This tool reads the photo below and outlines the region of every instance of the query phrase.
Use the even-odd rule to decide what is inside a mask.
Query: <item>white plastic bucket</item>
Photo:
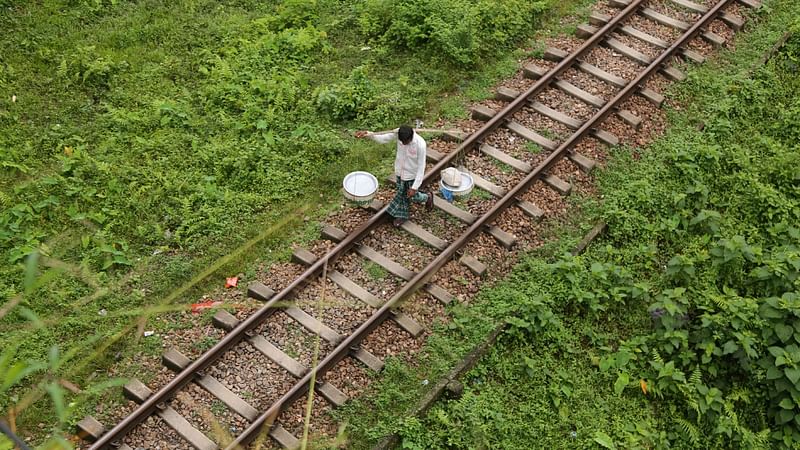
[[[343,191],[345,198],[359,206],[364,206],[369,204],[373,200],[378,189],[378,180],[370,173],[362,171],[356,171],[348,174],[344,177],[343,184]]]

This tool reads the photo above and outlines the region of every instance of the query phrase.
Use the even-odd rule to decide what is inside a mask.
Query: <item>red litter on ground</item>
[[[230,278],[226,278],[225,288],[226,287],[227,288],[236,287],[238,283],[238,277],[228,277]]]
[[[219,301],[215,301],[209,300],[203,302],[195,303],[191,305],[191,309],[192,313],[196,314],[203,310],[215,307],[223,303]]]

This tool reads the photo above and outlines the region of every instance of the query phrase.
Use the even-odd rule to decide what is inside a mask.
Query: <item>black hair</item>
[[[398,139],[404,144],[408,144],[411,140],[413,136],[413,130],[410,126],[404,125],[399,127],[398,134]]]

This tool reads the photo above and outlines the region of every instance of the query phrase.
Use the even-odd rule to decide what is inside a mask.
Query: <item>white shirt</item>
[[[394,166],[395,170],[395,175],[399,176],[403,181],[414,180],[411,189],[418,190],[423,180],[426,163],[426,143],[424,139],[416,133],[413,134],[412,140],[408,145],[404,145],[398,138],[397,130],[380,134],[371,134],[367,136],[371,139],[379,143],[389,143],[394,140],[397,140],[397,148],[395,162]]]

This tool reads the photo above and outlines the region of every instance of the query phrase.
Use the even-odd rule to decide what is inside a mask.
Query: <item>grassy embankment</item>
[[[163,311],[180,309],[231,273],[242,272],[251,279],[257,265],[287,258],[286,244],[316,235],[316,219],[338,204],[341,175],[357,167],[382,175],[390,167],[391,150],[352,140],[345,128],[387,128],[417,117],[427,120],[464,116],[464,102],[483,95],[494,80],[513,71],[520,55],[512,46],[532,35],[545,17],[573,10],[588,1],[522,1],[352,2],[287,0],[278,4],[245,0],[166,2],[161,1],[57,0],[26,2],[0,0],[0,161],[0,338],[4,344],[0,369],[0,408],[18,408],[13,419],[24,434],[42,435],[76,422],[99,397],[96,391],[73,396],[56,381],[62,377],[85,389],[96,383],[109,365],[142,351],[159,352],[159,338],[131,345],[142,327],[162,332],[170,325],[150,319]],[[28,364],[33,373],[15,371]]]
[[[503,284],[484,292],[469,310],[455,306],[453,322],[430,340],[416,368],[390,361],[381,386],[369,398],[349,405],[340,415],[349,422],[350,448],[366,448],[388,432],[399,432],[407,449],[474,448],[528,449],[533,448],[797,448],[800,441],[800,141],[800,24],[793,1],[766,1],[763,10],[736,39],[736,48],[690,70],[690,78],[670,92],[685,108],[670,113],[671,130],[634,159],[630,149],[618,148],[612,162],[598,174],[603,200],[581,199],[586,215],[565,226],[564,237],[527,257]],[[425,390],[425,380],[433,382],[498,322],[509,321],[511,328],[492,352],[465,377],[465,394],[458,400],[441,401],[423,418],[403,416]],[[599,218],[609,223],[608,233],[580,257],[563,256]],[[785,48],[764,67],[747,72],[788,28],[795,32]]]

